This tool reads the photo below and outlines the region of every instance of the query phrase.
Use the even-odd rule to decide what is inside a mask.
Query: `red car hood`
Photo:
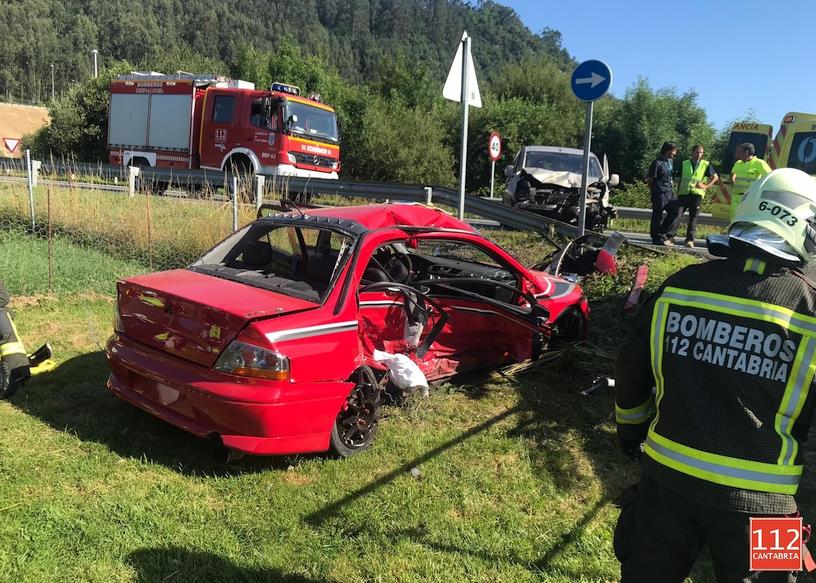
[[[318,304],[289,296],[188,270],[175,270],[134,277],[119,283],[118,306],[122,331],[126,336],[157,349],[208,367],[213,365],[222,351],[250,321],[260,318],[283,315],[318,308]]]

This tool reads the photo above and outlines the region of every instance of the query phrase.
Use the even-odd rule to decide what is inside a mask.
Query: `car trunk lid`
[[[251,320],[282,315],[318,308],[317,304],[305,300],[231,281],[186,270],[174,270],[130,278],[119,283],[119,310],[122,332],[127,336],[151,347],[201,365],[213,366],[222,351]]]

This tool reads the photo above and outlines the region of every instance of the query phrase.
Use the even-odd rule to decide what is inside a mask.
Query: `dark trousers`
[[[676,221],[673,227],[667,235],[669,237],[674,237],[678,229],[684,213],[688,209],[689,217],[685,241],[694,241],[697,228],[697,221],[702,201],[702,197],[694,194],[686,194],[678,197],[677,202],[677,208],[678,212]]]
[[[719,583],[741,583],[752,582],[775,583],[795,583],[796,575],[789,572],[752,572],[748,570],[750,541],[749,514],[716,510],[679,497],[661,487],[645,474],[637,488],[637,495],[627,501],[622,501],[622,509],[614,536],[614,551],[621,564],[621,583],[682,583],[690,572],[702,548],[707,544],[710,548],[716,578]]]
[[[667,236],[673,237],[669,233],[676,232],[676,223],[678,219],[678,212],[677,199],[671,199],[652,197],[652,214],[650,224],[650,235],[653,243],[660,245]]]

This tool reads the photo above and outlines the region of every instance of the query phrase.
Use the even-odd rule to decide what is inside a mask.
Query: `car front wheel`
[[[331,451],[341,457],[347,457],[368,449],[373,441],[378,427],[381,391],[373,371],[368,367],[363,366],[356,372],[356,384],[341,408],[331,432],[330,445]]]

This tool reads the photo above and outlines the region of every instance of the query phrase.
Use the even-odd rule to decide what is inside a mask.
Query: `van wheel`
[[[363,366],[357,372],[355,386],[344,403],[337,417],[331,433],[330,444],[331,451],[341,457],[347,457],[368,449],[373,441],[377,431],[378,427],[381,392],[374,373],[369,367]]]

